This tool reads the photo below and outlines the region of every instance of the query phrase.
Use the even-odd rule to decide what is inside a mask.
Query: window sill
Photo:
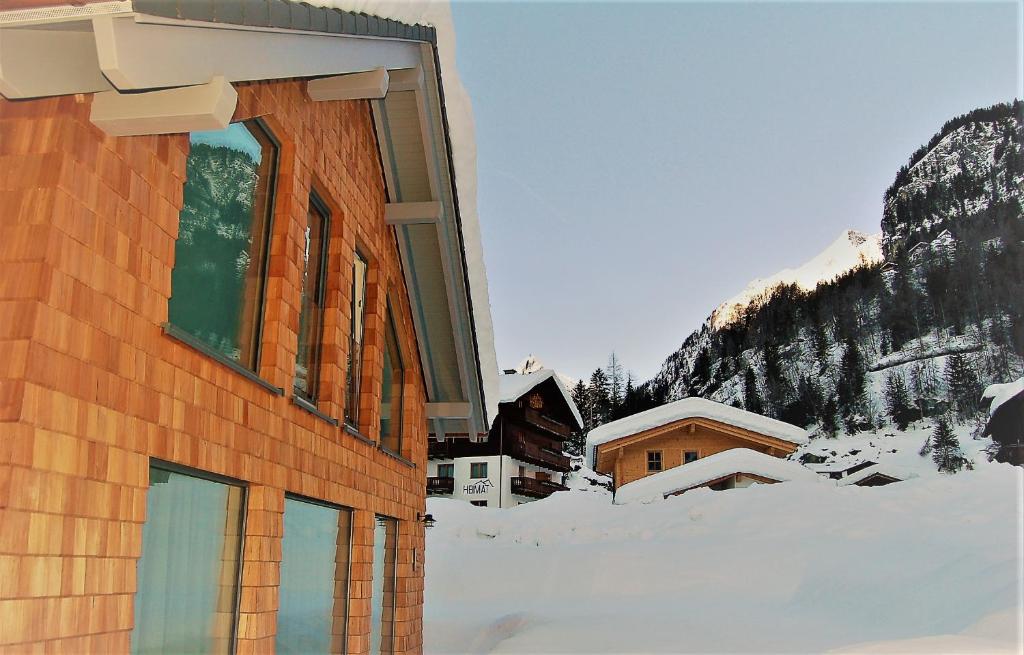
[[[292,395],[292,403],[307,412],[337,428],[339,424],[338,420],[333,418],[322,412],[312,403],[298,395]]]
[[[344,432],[362,442],[372,446],[377,446],[377,443],[360,432],[354,427],[347,423],[342,425]]]
[[[164,334],[214,360],[255,383],[264,389],[278,396],[284,396],[284,389],[275,386],[255,373],[213,349],[183,330],[169,323],[165,323],[161,326]]]
[[[383,447],[378,446],[378,450],[388,456],[411,468],[417,468],[415,463],[390,450]]]

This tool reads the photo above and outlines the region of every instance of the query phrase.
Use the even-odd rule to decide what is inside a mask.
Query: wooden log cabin
[[[615,489],[635,481],[730,449],[744,448],[776,457],[785,457],[795,452],[798,446],[808,440],[806,431],[796,426],[702,398],[687,398],[606,424],[591,431],[587,437],[588,460],[595,471],[612,475]]]
[[[568,391],[553,370],[546,369],[527,374],[503,374],[499,380],[500,399],[497,418],[484,442],[461,440],[430,441],[429,449],[427,493],[466,500],[476,505],[491,507],[510,507],[547,497],[556,492],[565,490],[564,477],[570,470],[570,458],[563,453],[563,442],[575,431],[582,430],[582,419]]]
[[[473,158],[453,161],[453,138],[472,139],[467,107],[449,117],[443,94],[444,61],[434,27],[280,0],[121,0],[54,5],[52,0],[2,0],[0,9],[0,484],[0,651],[51,653],[259,652],[416,653],[422,649],[425,484],[428,434],[451,439],[483,437],[496,414],[496,368],[473,199],[457,189],[454,176],[474,188]]]

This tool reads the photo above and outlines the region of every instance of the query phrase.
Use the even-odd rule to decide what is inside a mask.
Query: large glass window
[[[395,519],[377,516],[375,521],[373,562],[372,566],[373,578],[372,582],[370,650],[370,655],[390,655],[393,651],[393,632],[395,601],[395,585],[398,532],[398,523]]]
[[[328,653],[345,651],[335,646],[344,643],[344,630],[347,614],[351,528],[351,512],[288,496],[285,503],[276,644],[276,653]]]
[[[311,402],[315,402],[318,395],[322,351],[323,311],[326,290],[327,250],[329,235],[329,215],[324,205],[315,194],[310,197],[304,243],[304,271],[302,285],[301,303],[294,388],[297,395]]]
[[[350,309],[350,339],[346,375],[346,391],[345,422],[354,427],[358,427],[359,396],[362,373],[362,351],[366,304],[367,261],[357,250],[354,254]]]
[[[273,179],[276,173],[277,146],[258,121],[233,124],[223,130],[191,133],[186,176],[172,279],[172,294],[169,304],[169,322],[204,345],[253,371],[258,367],[260,330],[271,219]]]
[[[147,494],[147,513],[143,533],[142,555],[137,567],[137,588],[131,644],[133,653],[166,653],[225,654],[233,652],[244,505],[244,489],[239,486],[153,466],[150,470],[150,487]]]
[[[397,332],[389,302],[386,318],[382,397],[380,427],[381,433],[381,446],[397,454],[401,452],[402,442],[402,421],[404,378],[404,367],[397,337]]]

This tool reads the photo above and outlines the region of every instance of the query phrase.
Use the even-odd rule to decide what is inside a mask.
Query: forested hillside
[[[963,424],[978,415],[983,385],[1019,377],[1024,369],[1024,154],[1022,150],[1022,103],[1017,101],[971,112],[950,121],[901,168],[883,200],[881,225],[884,260],[859,266],[808,291],[795,284],[778,286],[722,324],[709,320],[668,357],[655,378],[637,386],[620,380],[619,391],[599,386],[613,371],[603,371],[574,391],[593,425],[686,396],[702,396],[779,418],[831,437],[891,425],[901,429],[923,417]]]

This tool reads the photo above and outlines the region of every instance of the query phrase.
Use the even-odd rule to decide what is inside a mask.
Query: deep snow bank
[[[655,504],[611,505],[605,495],[568,492],[509,510],[478,508],[455,500],[429,499],[428,508],[439,524],[427,533],[425,649],[432,653],[819,652],[840,648],[878,652],[935,652],[951,649],[1016,650],[1019,593],[1021,472],[1009,466],[993,464],[953,476],[933,476],[876,488],[842,487],[794,482],[718,492],[700,489]]]

